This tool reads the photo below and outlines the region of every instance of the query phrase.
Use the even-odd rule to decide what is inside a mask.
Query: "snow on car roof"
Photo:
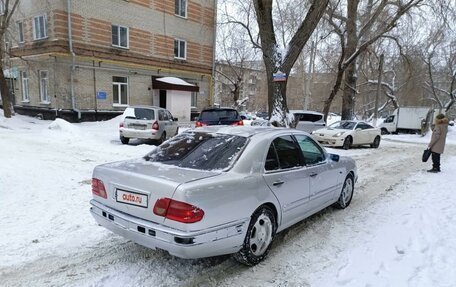
[[[250,137],[257,134],[264,133],[279,131],[284,129],[279,128],[275,128],[262,126],[222,126],[218,125],[216,126],[207,126],[190,130],[188,131],[199,132],[214,133],[234,135],[245,137]]]
[[[314,111],[300,110],[289,110],[291,114],[292,113],[304,113],[318,115],[323,115],[322,113]]]

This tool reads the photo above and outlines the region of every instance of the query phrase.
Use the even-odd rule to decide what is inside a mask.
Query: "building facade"
[[[10,70],[15,71],[14,108],[16,112],[33,115],[41,114],[45,118],[63,117],[73,121],[109,118],[119,114],[129,105],[153,105],[169,108],[177,102],[171,98],[173,94],[189,97],[188,101],[195,110],[212,104],[211,90],[214,54],[215,20],[215,0],[48,0],[43,1],[21,1],[10,25],[12,39],[8,39],[11,48]],[[175,85],[172,81],[165,85],[157,84],[160,77],[176,78]],[[176,115],[182,121],[190,120],[190,111]],[[179,85],[179,81],[184,81],[190,85]]]

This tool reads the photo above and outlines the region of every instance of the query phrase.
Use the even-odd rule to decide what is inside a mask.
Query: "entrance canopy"
[[[175,77],[152,77],[152,85],[153,89],[162,90],[173,90],[182,91],[195,92],[199,92],[199,87],[196,85],[187,82],[182,79]]]

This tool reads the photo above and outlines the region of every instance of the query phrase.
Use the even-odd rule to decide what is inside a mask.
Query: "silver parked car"
[[[340,208],[346,208],[351,202],[357,177],[356,165],[353,159],[329,153],[306,133],[293,129],[258,127],[241,127],[211,126],[186,131],[167,141],[141,159],[99,165],[93,170],[91,213],[98,223],[117,234],[149,248],[167,250],[170,254],[183,258],[199,258],[234,253],[237,260],[248,265],[254,265],[265,258],[277,233],[330,205]]]
[[[123,114],[123,121],[121,122],[119,127],[120,139],[123,144],[127,144],[131,138],[146,139],[154,140],[161,144],[163,142],[168,138],[175,136],[178,132],[177,119],[173,117],[169,111],[160,107],[150,106],[133,106],[126,108]]]

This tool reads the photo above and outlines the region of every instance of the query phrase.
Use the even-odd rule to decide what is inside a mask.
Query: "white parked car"
[[[336,122],[323,129],[316,130],[312,132],[312,137],[320,143],[324,145],[335,147],[343,147],[344,149],[348,149],[354,146],[369,145],[373,148],[378,148],[381,140],[381,130],[363,121],[349,121],[345,120]]]
[[[299,110],[290,110],[290,112],[294,115],[297,122],[296,129],[304,131],[310,133],[315,130],[323,128],[327,125],[324,119],[324,114],[317,112],[313,111]]]
[[[169,111],[160,107],[150,106],[133,106],[126,108],[123,114],[124,119],[119,126],[120,139],[123,144],[127,144],[131,138],[145,139],[154,140],[161,144],[163,142],[168,138],[175,136],[178,132],[177,119],[173,117]]]

